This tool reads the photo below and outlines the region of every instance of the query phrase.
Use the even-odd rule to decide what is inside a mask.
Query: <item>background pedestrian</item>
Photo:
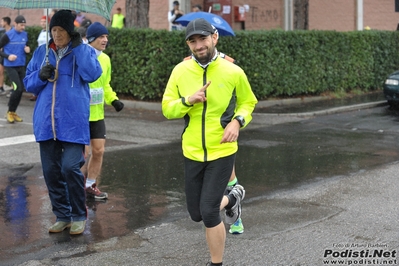
[[[2,49],[0,54],[4,59],[4,66],[8,76],[14,87],[8,103],[8,111],[6,115],[8,123],[20,122],[24,121],[21,117],[17,115],[16,111],[20,102],[22,95],[25,90],[23,82],[26,71],[25,65],[26,61],[26,54],[30,52],[30,48],[28,45],[28,34],[25,32],[26,20],[21,14],[14,19],[14,27],[5,33],[0,40],[0,49]]]
[[[111,22],[111,27],[121,29],[125,27],[126,25],[126,21],[125,17],[122,13],[122,10],[119,6],[116,10],[116,12],[113,16]]]
[[[171,25],[170,26],[170,30],[181,30],[184,28],[180,23],[176,22],[176,19],[180,18],[185,13],[180,9],[180,5],[179,1],[174,1],[173,4],[173,8],[172,10],[168,12],[168,20]]]

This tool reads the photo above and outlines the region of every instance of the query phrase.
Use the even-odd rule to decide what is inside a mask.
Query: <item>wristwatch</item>
[[[243,127],[245,125],[245,121],[244,117],[239,115],[239,116],[234,117],[234,119],[238,121],[240,125],[240,127]]]

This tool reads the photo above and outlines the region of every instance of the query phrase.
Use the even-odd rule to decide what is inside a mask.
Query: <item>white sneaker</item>
[[[236,199],[236,202],[234,206],[230,209],[226,209],[225,212],[225,222],[230,225],[235,223],[241,216],[241,202],[244,198],[245,196],[245,192],[244,187],[238,184],[236,184],[233,188],[229,194],[229,195],[233,195]]]

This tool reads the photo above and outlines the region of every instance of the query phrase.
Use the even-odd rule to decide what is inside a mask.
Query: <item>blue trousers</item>
[[[52,206],[52,211],[56,216],[58,221],[62,221],[66,222],[73,221],[82,221],[87,219],[86,198],[84,181],[84,177],[80,169],[84,163],[84,151],[85,145],[54,140],[39,142],[40,146],[40,153],[43,173]]]

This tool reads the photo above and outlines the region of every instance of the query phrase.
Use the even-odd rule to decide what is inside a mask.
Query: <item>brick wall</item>
[[[356,8],[357,0],[309,0],[309,29],[326,30],[348,31],[357,30],[357,6]],[[363,27],[369,26],[371,29],[384,30],[395,30],[399,19],[399,13],[396,13],[394,9],[394,0],[363,0]]]
[[[356,30],[357,13],[356,8],[357,0],[309,0],[309,30],[326,30],[349,31]],[[284,28],[284,0],[232,0],[231,26],[235,30],[241,29],[242,25],[240,22],[234,22],[233,10],[235,5],[243,5],[245,4],[249,6],[249,12],[245,13],[246,18],[245,25],[245,30],[272,29],[280,29]],[[368,26],[372,29],[383,30],[395,30],[399,20],[399,14],[394,11],[394,0],[363,0],[364,13],[363,24],[364,27]],[[150,0],[149,23],[151,29],[168,29],[167,13],[172,7],[172,0]],[[44,13],[43,9],[29,10],[13,10],[4,8],[0,8],[0,17],[9,16],[13,20],[19,14],[24,15],[27,20],[27,26],[39,25],[40,18]],[[200,4],[204,7],[205,0],[180,0],[181,6],[187,13],[191,11],[191,6],[195,4]],[[98,21],[108,26],[110,25],[104,18],[91,14],[85,15],[93,21]],[[111,13],[114,14],[117,7],[121,7],[123,15],[125,12],[125,0],[117,0]]]
[[[169,29],[168,14],[169,11],[173,9],[171,4],[170,6],[168,0],[156,0],[154,1],[150,1],[149,20],[150,28],[155,29]]]
[[[364,27],[368,26],[372,29],[387,30],[396,30],[397,25],[399,21],[399,13],[395,13],[394,0],[364,0],[364,16],[363,23]]]
[[[11,19],[11,24],[13,27],[14,23],[14,19],[19,15],[23,15],[25,18],[27,22],[27,26],[35,25],[40,26],[40,22],[41,18],[45,13],[43,9],[39,9],[21,10],[14,10],[6,8],[1,8],[0,10],[1,18],[6,17],[10,17]]]
[[[356,0],[332,0],[334,1],[326,0],[309,0],[309,30],[328,30],[347,31],[356,30]],[[385,1],[383,0],[377,0],[380,1]]]
[[[246,4],[249,5],[249,11],[245,13],[246,18],[245,25],[245,30],[269,29],[280,29],[284,28],[284,5],[284,0],[267,0],[269,1],[261,0],[233,0],[233,6],[236,5],[242,6]],[[232,27],[235,31],[241,29],[241,22],[234,22],[234,17],[232,18],[233,23]]]

